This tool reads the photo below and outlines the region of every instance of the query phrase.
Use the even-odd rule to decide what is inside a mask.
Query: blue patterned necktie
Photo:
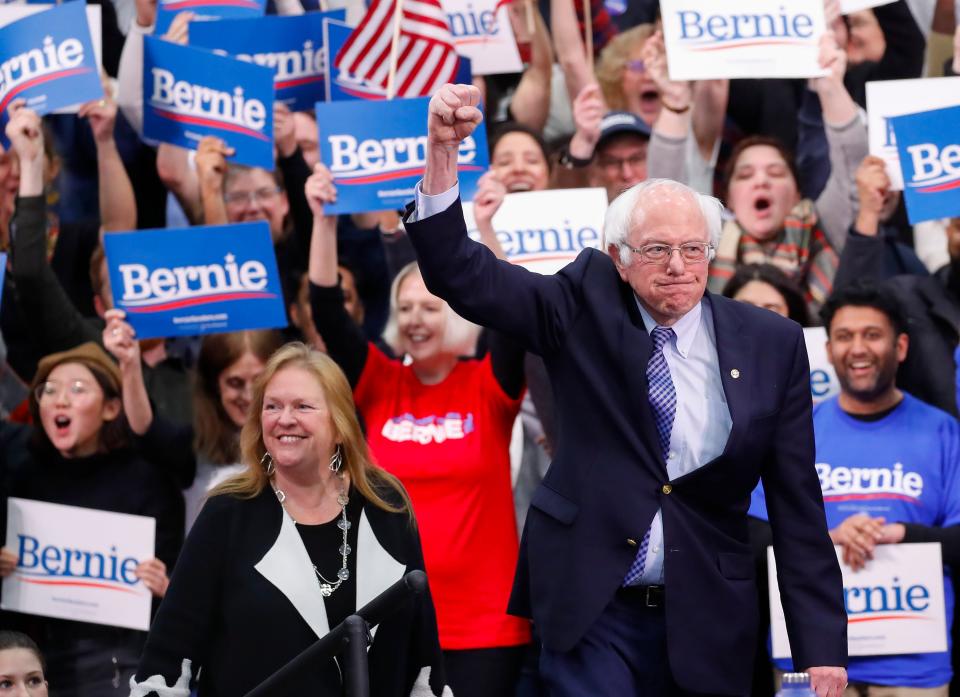
[[[676,412],[677,401],[675,389],[663,351],[664,346],[674,334],[671,328],[656,326],[651,334],[653,347],[647,367],[648,397],[652,408],[662,454],[665,460],[667,458],[673,424]],[[639,580],[644,570],[649,545],[650,533],[649,527],[640,545],[636,556],[623,582],[625,586],[635,585]]]

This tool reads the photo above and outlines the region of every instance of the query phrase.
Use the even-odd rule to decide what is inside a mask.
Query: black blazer
[[[241,697],[329,631],[326,612],[309,557],[292,520],[283,511],[269,487],[254,499],[244,500],[224,495],[212,497],[204,506],[188,536],[167,593],[154,620],[136,676],[131,695],[186,695],[190,692],[155,692],[153,685],[186,685],[186,668],[194,679],[199,671],[198,694],[202,697]],[[428,593],[408,603],[374,630],[374,640],[368,654],[372,697],[407,697],[424,666],[432,669],[430,694],[441,694],[443,673],[433,605]],[[387,513],[364,501],[356,547],[357,608],[363,606],[410,570],[424,568],[418,535],[407,515]],[[339,663],[330,660],[283,686],[283,695],[340,695],[343,688]]]
[[[747,694],[757,622],[757,593],[746,518],[750,495],[761,476],[767,493],[790,641],[798,667],[846,665],[846,623],[839,566],[827,532],[814,456],[809,369],[801,327],[770,312],[710,294],[723,387],[733,424],[723,455],[695,471],[669,482],[656,433],[644,374],[652,346],[630,287],[622,281],[608,255],[589,249],[554,276],[542,276],[497,259],[485,247],[467,237],[459,201],[444,212],[405,226],[417,250],[426,285],[465,318],[514,336],[544,358],[555,395],[558,438],[552,465],[533,496],[523,535],[511,611],[534,617],[546,647],[561,652],[574,646],[614,596],[658,507],[662,509],[666,553],[665,568],[667,640],[671,671],[681,687],[702,693]]]

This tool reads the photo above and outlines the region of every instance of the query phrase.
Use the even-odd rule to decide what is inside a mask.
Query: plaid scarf
[[[797,204],[785,218],[783,231],[772,241],[758,241],[743,230],[735,220],[728,221],[723,228],[716,256],[709,270],[708,289],[719,294],[740,264],[773,264],[804,288],[808,308],[814,316],[831,292],[834,278],[839,264],[839,257],[818,225],[818,220],[812,200],[804,199]]]

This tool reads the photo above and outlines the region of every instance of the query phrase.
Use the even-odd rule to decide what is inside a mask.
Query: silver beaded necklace
[[[328,597],[340,587],[344,581],[348,580],[350,575],[347,565],[348,557],[352,550],[348,543],[348,532],[352,525],[347,518],[346,508],[349,502],[343,484],[343,473],[338,471],[336,475],[339,483],[337,501],[341,508],[340,518],[336,525],[342,532],[342,541],[338,551],[341,557],[341,568],[337,571],[337,581],[328,580],[319,570],[315,564],[312,565],[323,597]],[[286,496],[281,489],[274,487],[274,492],[281,505],[285,508],[284,504]]]

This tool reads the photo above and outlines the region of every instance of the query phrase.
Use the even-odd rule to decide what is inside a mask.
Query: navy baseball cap
[[[651,129],[645,122],[633,113],[624,111],[610,111],[601,120],[601,134],[596,147],[600,147],[613,136],[630,133],[649,139],[651,135]]]

